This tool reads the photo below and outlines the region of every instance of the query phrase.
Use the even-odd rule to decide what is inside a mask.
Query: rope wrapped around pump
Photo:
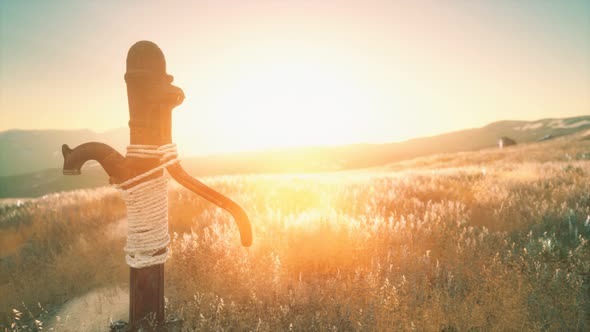
[[[148,171],[115,186],[126,203],[128,219],[128,227],[127,242],[125,248],[127,264],[134,268],[141,268],[164,263],[168,257],[168,246],[170,239],[168,228],[168,180],[164,175],[146,181],[126,189],[124,188],[145,178],[171,165],[180,162],[177,158],[176,144],[167,144],[162,146],[150,145],[128,145],[127,150],[127,157],[159,159],[160,165]]]

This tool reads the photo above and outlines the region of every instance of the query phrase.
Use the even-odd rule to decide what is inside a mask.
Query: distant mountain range
[[[525,143],[554,138],[590,130],[590,115],[563,119],[546,119],[534,121],[499,121],[480,128],[463,130],[429,137],[418,138],[396,143],[378,144],[358,144],[328,147],[315,147],[280,149],[186,158],[182,158],[182,164],[189,173],[198,177],[214,175],[247,173],[303,172],[334,171],[378,166],[397,161],[438,153],[470,151],[496,146],[499,138],[505,136],[512,138],[518,143]],[[62,144],[67,143],[73,147],[86,141],[97,141],[106,143],[123,152],[128,141],[128,128],[101,133],[95,133],[89,130],[77,130],[67,131],[53,130],[33,131],[13,130],[0,132],[0,197],[33,197],[52,192],[99,186],[109,183],[107,177],[99,166],[90,164],[82,169],[82,176],[64,176],[60,173],[63,162],[60,149]]]
[[[124,151],[129,139],[129,130],[126,128],[120,128],[101,133],[97,133],[87,129],[83,130],[11,130],[0,132],[0,176],[10,176],[35,172],[50,168],[63,168],[63,157],[61,151],[62,144],[67,143],[69,146],[74,147],[80,144],[91,141],[104,142],[112,146],[119,151]]]

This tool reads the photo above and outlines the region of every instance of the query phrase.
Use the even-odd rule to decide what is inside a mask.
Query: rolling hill
[[[183,165],[195,176],[247,173],[305,172],[334,171],[379,166],[389,163],[434,154],[477,150],[497,146],[497,139],[503,136],[511,137],[519,143],[526,143],[584,132],[590,129],[590,115],[565,119],[546,119],[534,121],[506,121],[496,122],[480,128],[468,129],[434,136],[413,139],[402,142],[381,144],[358,144],[328,147],[297,148],[208,156],[183,159]]]
[[[434,136],[413,139],[402,142],[382,144],[357,144],[341,146],[280,149],[196,157],[182,158],[183,167],[193,175],[199,177],[215,175],[247,173],[310,172],[335,171],[379,166],[398,161],[434,154],[477,150],[496,146],[499,137],[509,136],[520,144],[575,134],[585,134],[590,128],[590,115],[563,119],[545,119],[534,121],[504,121],[496,122],[480,128],[468,129]],[[119,129],[99,134],[88,130],[70,131],[19,131],[13,130],[0,133],[0,198],[17,197],[34,197],[57,191],[94,187],[107,184],[107,177],[99,167],[90,163],[84,167],[82,176],[74,177],[62,176],[60,168],[63,162],[59,149],[62,143],[67,142],[72,146],[88,141],[102,141],[123,152],[128,140],[128,129]]]

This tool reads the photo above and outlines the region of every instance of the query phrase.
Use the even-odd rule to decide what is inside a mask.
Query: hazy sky
[[[196,1],[192,2],[112,1],[0,1],[0,130],[15,128],[69,129],[88,128],[98,131],[127,126],[128,116],[124,76],[126,52],[138,40],[154,40],[163,50],[176,84],[184,90],[188,99],[173,112],[174,139],[185,153],[204,153],[296,145],[318,145],[364,142],[387,142],[482,125],[502,119],[533,119],[590,114],[590,1],[501,0],[489,1],[446,1],[247,1]]]

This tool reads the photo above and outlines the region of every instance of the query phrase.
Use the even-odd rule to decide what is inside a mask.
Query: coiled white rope
[[[175,143],[161,146],[151,145],[128,145],[126,157],[148,158],[159,159],[160,165],[146,172],[117,185],[116,187],[125,202],[127,209],[128,230],[127,241],[125,248],[127,265],[136,268],[141,268],[158,264],[162,264],[168,259],[168,245],[170,241],[168,230],[168,180],[164,175],[146,181],[126,189],[124,188],[145,178],[173,164],[178,162]]]

